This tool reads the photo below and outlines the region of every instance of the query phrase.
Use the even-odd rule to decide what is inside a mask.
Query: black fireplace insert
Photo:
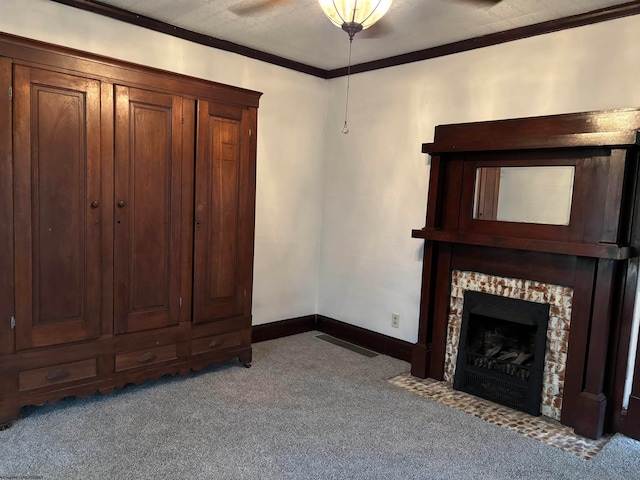
[[[549,305],[504,297],[478,292],[466,291],[464,297],[462,321],[454,381],[454,388],[533,415],[539,415],[544,365],[544,359],[549,311]]]

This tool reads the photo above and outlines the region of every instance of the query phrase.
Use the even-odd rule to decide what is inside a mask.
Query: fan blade
[[[490,7],[502,2],[502,0],[453,0],[462,3],[466,3]]]
[[[358,37],[362,39],[371,39],[380,38],[391,35],[394,31],[394,30],[389,21],[384,17],[370,27],[357,34]]]
[[[293,1],[291,0],[261,0],[245,6],[239,5],[240,6],[231,7],[229,10],[233,13],[239,16],[246,16],[255,15],[260,13],[266,10],[284,5]]]

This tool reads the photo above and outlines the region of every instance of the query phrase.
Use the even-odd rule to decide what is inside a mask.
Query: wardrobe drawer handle
[[[138,357],[137,361],[140,363],[146,363],[151,361],[155,359],[156,358],[156,354],[149,352],[148,352]]]
[[[69,372],[66,370],[61,369],[57,369],[50,372],[45,376],[46,380],[52,381],[59,380],[63,379],[69,376]]]
[[[213,348],[219,345],[220,342],[216,340],[213,340],[207,345],[211,348]]]

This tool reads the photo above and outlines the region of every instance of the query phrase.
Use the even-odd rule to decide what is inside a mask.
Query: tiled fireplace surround
[[[503,277],[476,272],[453,270],[451,274],[451,290],[447,330],[447,337],[443,380],[452,384],[454,380],[462,320],[464,295],[465,291],[473,291],[532,302],[550,304],[550,309],[545,351],[543,381],[540,409],[542,415],[560,421],[563,395],[573,296],[573,288],[528,280]]]

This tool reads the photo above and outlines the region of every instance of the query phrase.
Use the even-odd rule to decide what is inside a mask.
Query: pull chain
[[[350,81],[351,59],[353,36],[350,36],[349,51],[348,71],[347,78],[346,104],[345,107],[345,118],[344,125],[342,131],[345,135],[349,133],[348,124],[348,111],[349,99]]]

